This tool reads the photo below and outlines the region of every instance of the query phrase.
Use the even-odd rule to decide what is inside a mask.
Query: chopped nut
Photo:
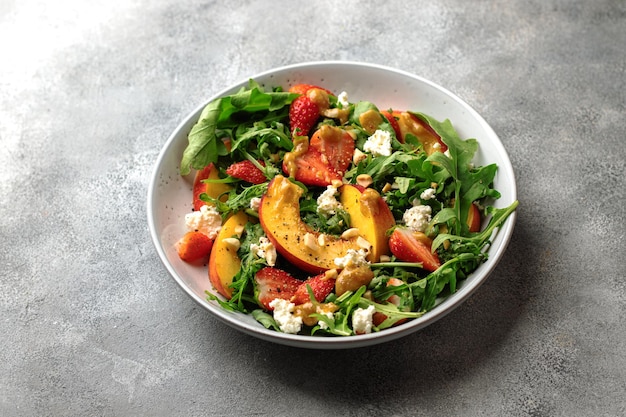
[[[343,184],[342,180],[334,179],[331,181],[331,185],[335,188],[338,188],[342,186]]]
[[[381,255],[379,259],[379,261],[384,263],[385,262],[389,262],[391,261],[391,257],[387,255]]]
[[[223,242],[228,246],[234,249],[234,250],[238,250],[240,247],[240,241],[236,238],[231,238],[225,238],[221,241]]]
[[[244,226],[242,225],[237,225],[234,229],[235,234],[240,238],[244,230]]]
[[[370,185],[371,185],[373,181],[371,176],[367,174],[361,174],[357,176],[356,180],[357,184],[358,184],[366,188]]]
[[[361,151],[357,148],[355,148],[352,159],[354,164],[356,165],[363,160],[367,158],[367,154]]]
[[[367,251],[369,251],[371,247],[371,243],[362,237],[360,235],[357,239],[357,245],[363,249],[364,249]]]
[[[329,108],[328,109],[322,110],[320,113],[324,116],[328,118],[339,119],[341,125],[345,124],[348,120],[349,114],[350,114],[349,109]]]
[[[304,243],[306,247],[314,251],[315,251],[319,250],[319,246],[317,240],[314,235],[310,233],[306,233],[304,236]]]
[[[326,235],[322,233],[322,234],[319,235],[317,239],[317,243],[321,246],[325,246],[326,242]]]
[[[275,266],[277,259],[277,252],[274,247],[274,246],[270,244],[266,250],[265,257],[268,265],[271,266]]]
[[[335,269],[330,269],[326,271],[325,271],[324,275],[325,279],[336,279],[338,275],[338,271]]]
[[[386,183],[384,187],[383,187],[381,191],[384,193],[386,193],[390,191],[393,188],[391,183]]]
[[[346,230],[341,234],[341,238],[345,240],[349,240],[349,239],[357,237],[359,235],[359,231],[358,228],[351,228]]]

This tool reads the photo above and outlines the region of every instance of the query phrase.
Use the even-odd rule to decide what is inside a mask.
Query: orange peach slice
[[[371,248],[367,258],[371,262],[378,262],[381,255],[386,255],[390,254],[386,232],[395,225],[395,220],[391,211],[386,203],[375,189],[368,188],[364,188],[358,185],[345,184],[339,189],[340,197],[340,201],[344,208],[350,215],[351,226],[357,228],[361,236],[371,244]]]
[[[241,262],[237,254],[238,249],[231,239],[236,236],[239,237],[243,228],[249,220],[248,216],[242,210],[227,219],[220,230],[216,238],[209,258],[208,271],[210,281],[217,292],[230,300],[233,291],[230,287],[233,278],[239,271],[241,267]]]
[[[416,137],[423,146],[425,152],[428,156],[437,151],[444,152],[446,151],[447,147],[441,140],[438,134],[427,124],[415,116],[408,112],[399,113],[397,122],[401,135],[401,141],[405,142],[405,136],[410,133]]]
[[[337,267],[334,262],[335,258],[344,257],[349,249],[360,250],[357,236],[345,239],[319,233],[303,222],[300,216],[300,205],[299,201],[303,193],[303,189],[283,176],[278,175],[270,183],[267,191],[262,199],[259,211],[259,220],[267,236],[280,254],[295,266],[305,271],[315,274]]]

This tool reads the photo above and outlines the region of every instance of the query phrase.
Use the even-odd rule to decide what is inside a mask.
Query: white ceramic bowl
[[[355,348],[389,341],[412,333],[445,316],[470,296],[486,279],[493,270],[505,251],[513,231],[516,215],[512,214],[500,229],[489,250],[489,258],[469,277],[460,283],[456,293],[440,301],[434,309],[420,318],[380,332],[348,337],[319,337],[286,334],[266,329],[249,315],[226,311],[215,302],[206,300],[205,290],[213,291],[205,267],[192,266],[180,260],[173,245],[185,233],[184,216],[191,211],[193,174],[182,178],[179,172],[179,165],[183,151],[187,144],[187,136],[204,106],[215,98],[233,93],[248,83],[247,79],[217,93],[195,109],[175,130],[168,139],[159,156],[149,186],[147,206],[149,227],[157,251],[169,273],[189,296],[223,322],[250,335],[269,341],[298,347],[324,349]],[[377,65],[349,62],[314,62],[288,66],[264,72],[250,77],[269,87],[281,85],[285,88],[298,83],[318,84],[334,92],[348,91],[350,101],[369,100],[381,108],[407,109],[425,113],[439,120],[450,119],[462,138],[476,138],[481,146],[474,161],[477,166],[495,163],[499,166],[494,185],[502,194],[495,207],[506,207],[516,200],[516,187],[513,169],[505,149],[496,134],[480,115],[459,98],[444,88],[417,76],[401,71]]]

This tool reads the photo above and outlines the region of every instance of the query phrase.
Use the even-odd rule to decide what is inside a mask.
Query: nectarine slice
[[[237,254],[237,250],[225,239],[231,238],[237,234],[237,230],[245,225],[249,220],[248,216],[242,210],[228,218],[220,230],[216,238],[209,258],[208,271],[210,281],[217,292],[230,300],[233,291],[230,287],[233,278],[239,271],[241,267],[241,262]]]
[[[221,195],[231,190],[232,188],[229,184],[221,183],[204,183],[203,180],[208,179],[219,179],[219,169],[212,163],[203,169],[196,172],[196,175],[194,179],[193,190],[193,207],[195,211],[200,210],[201,207],[207,203],[200,199],[200,194],[205,193],[213,198],[217,198]],[[227,197],[225,194],[221,199],[222,201],[226,201]]]
[[[278,175],[270,183],[267,191],[261,201],[259,212],[260,223],[267,236],[280,254],[295,266],[305,271],[315,274],[337,267],[334,262],[335,258],[344,257],[349,249],[359,250],[358,237],[343,239],[329,235],[325,235],[321,238],[319,233],[303,222],[300,216],[300,205],[299,201],[303,193],[303,189],[283,176]]]
[[[387,230],[395,225],[395,220],[393,215],[387,204],[376,190],[362,187],[357,185],[345,184],[339,189],[340,197],[340,201],[344,208],[350,215],[351,227],[357,228],[361,236],[371,244],[371,248],[367,258],[371,262],[378,262],[381,255],[387,255],[390,253],[386,234]]]
[[[476,204],[472,203],[469,208],[467,220],[467,224],[470,232],[479,232],[481,227],[481,216],[480,211]]]
[[[405,143],[405,136],[410,133],[416,137],[423,146],[425,152],[428,156],[437,151],[444,152],[447,150],[447,146],[442,142],[439,136],[429,125],[410,113],[408,112],[401,112],[398,116],[398,125],[401,135],[401,141]]]

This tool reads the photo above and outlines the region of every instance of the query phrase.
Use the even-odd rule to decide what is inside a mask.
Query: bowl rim
[[[504,164],[498,162],[498,171],[504,169],[510,178],[509,191],[512,201],[517,200],[517,188],[514,172],[508,155],[500,139],[485,119],[462,99],[444,87],[415,74],[402,70],[378,64],[356,61],[329,60],[304,62],[277,67],[255,74],[218,91],[197,107],[182,120],[171,133],[160,150],[151,174],[147,195],[147,220],[152,241],[161,261],[170,275],[185,293],[220,321],[240,331],[260,339],[289,346],[314,349],[335,349],[356,348],[391,341],[405,336],[436,322],[450,313],[462,304],[483,284],[499,263],[511,239],[518,211],[513,212],[495,233],[504,237],[494,253],[489,247],[489,259],[483,265],[482,275],[464,285],[423,316],[398,326],[363,335],[343,337],[321,337],[287,334],[267,329],[261,325],[253,326],[235,317],[244,313],[227,311],[216,303],[212,303],[197,295],[184,281],[168,260],[160,240],[157,230],[154,210],[159,169],[170,149],[182,131],[195,123],[202,109],[213,100],[247,84],[250,79],[261,79],[278,72],[325,67],[340,67],[374,69],[392,73],[418,81],[438,90],[462,107],[496,141],[492,144],[503,158]]]

